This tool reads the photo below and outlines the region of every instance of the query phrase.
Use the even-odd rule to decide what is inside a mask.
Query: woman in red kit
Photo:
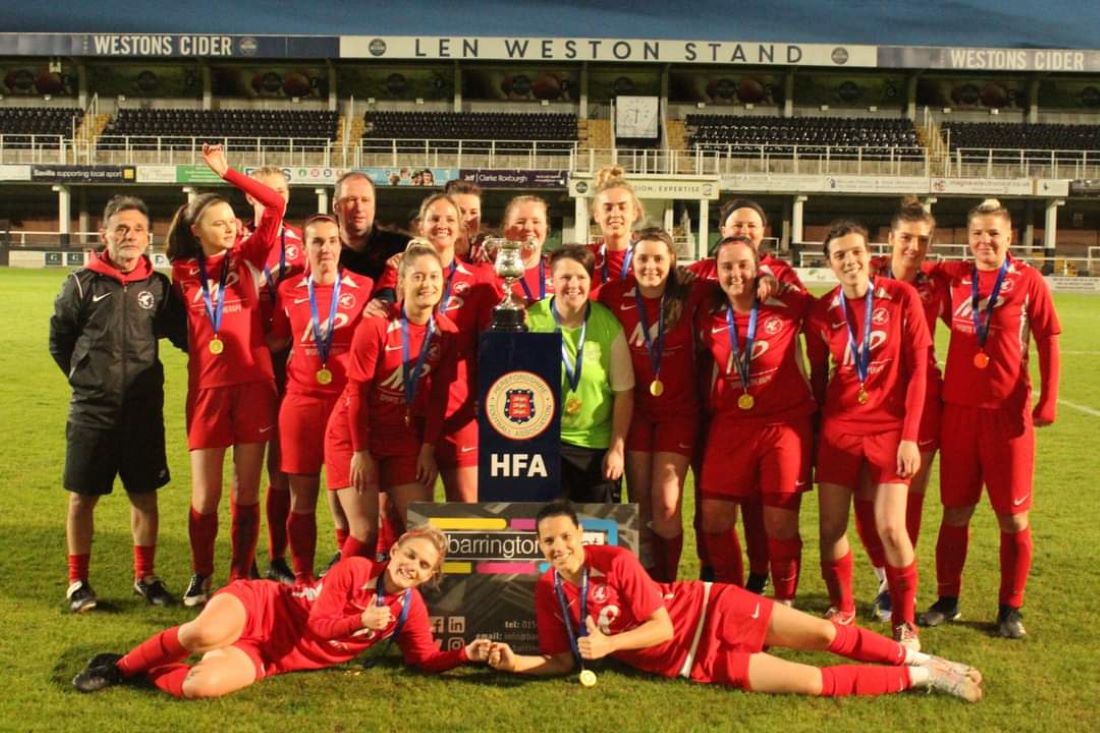
[[[543,248],[549,232],[548,203],[539,196],[524,195],[512,198],[506,207],[503,219],[503,232],[508,240],[525,243],[520,252],[525,270],[524,277],[515,283],[513,292],[528,305],[554,294],[553,281],[550,275],[548,256],[543,254]]]
[[[458,332],[452,321],[437,311],[446,283],[440,256],[431,245],[415,241],[406,248],[398,270],[397,291],[399,299],[384,316],[365,318],[354,334],[347,364],[347,385],[329,419],[325,436],[325,463],[329,491],[336,491],[349,522],[349,534],[341,550],[343,557],[374,554],[379,524],[379,491],[384,491],[402,523],[408,506],[412,501],[430,501],[437,475],[435,448],[441,434],[450,383],[455,379]]]
[[[555,503],[542,508],[536,520],[540,547],[550,566],[535,587],[535,604],[540,656],[517,656],[506,643],[493,643],[487,660],[495,669],[533,675],[567,674],[580,664],[582,685],[591,686],[597,682],[589,663],[607,656],[638,670],[665,677],[682,677],[701,683],[722,684],[750,691],[830,697],[891,694],[913,688],[931,689],[974,702],[981,698],[981,674],[969,666],[914,651],[884,637],[855,626],[839,626],[731,585],[690,581],[662,584],[650,579],[631,552],[616,546],[584,546],[578,517],[569,504]],[[869,664],[817,667],[786,661],[763,650],[772,647],[825,651]]]
[[[875,523],[884,546],[895,640],[919,650],[914,613],[917,578],[916,557],[905,525],[908,485],[921,464],[917,440],[925,396],[931,342],[918,294],[908,283],[871,275],[866,229],[852,221],[834,222],[825,238],[823,249],[840,284],[813,304],[807,340],[814,390],[823,414],[816,461],[816,478],[819,484],[821,563],[832,606],[826,616],[841,625],[853,623],[855,607],[852,595],[852,556],[846,537],[849,507],[865,471],[874,490]]]
[[[447,181],[443,192],[454,201],[461,213],[462,231],[455,243],[455,254],[461,259],[468,262],[482,262],[481,248],[484,238],[481,228],[482,189],[474,182],[461,180]]]
[[[635,376],[635,407],[626,442],[626,477],[630,500],[638,504],[643,547],[650,549],[651,576],[662,582],[675,581],[683,542],[681,507],[684,483],[697,432],[698,399],[694,381],[695,366],[692,321],[700,290],[679,282],[671,238],[663,229],[642,229],[632,247],[633,277],[609,282],[601,289],[599,301],[614,313],[625,329]],[[699,288],[710,288],[700,281]]]
[[[289,476],[291,501],[287,525],[295,582],[300,585],[312,585],[317,526],[315,514],[324,455],[324,432],[329,417],[346,383],[346,364],[353,334],[361,320],[372,289],[371,279],[339,269],[340,243],[338,222],[329,215],[314,215],[305,222],[304,233],[309,273],[290,278],[281,284],[268,342],[274,354],[290,350],[287,365],[287,390],[279,410],[279,433],[281,444],[281,470]]]
[[[626,279],[631,272],[633,229],[635,224],[644,218],[644,210],[633,188],[626,179],[624,169],[617,166],[603,168],[597,171],[594,182],[593,219],[600,229],[602,242],[588,246],[596,258],[592,297],[598,297],[600,285],[618,279]]]
[[[476,363],[479,333],[489,327],[493,308],[503,296],[493,266],[484,263],[472,264],[456,256],[456,246],[463,236],[462,211],[453,199],[442,193],[424,199],[419,212],[420,236],[433,247],[439,256],[444,275],[443,292],[437,311],[447,316],[457,327],[456,377],[450,384],[444,422],[435,455],[448,501],[473,502],[477,499],[478,428],[475,404],[477,392]],[[379,283],[379,289],[394,289],[397,281],[397,267],[388,264]]]
[[[888,241],[891,247],[891,255],[871,258],[872,272],[881,277],[899,280],[911,284],[919,294],[930,337],[934,338],[936,319],[945,318],[949,308],[947,279],[940,270],[925,261],[934,234],[935,220],[915,196],[904,198],[892,219]],[[915,548],[918,539],[924,497],[934,458],[939,445],[940,422],[942,410],[942,378],[933,347],[929,351],[926,394],[918,435],[921,464],[910,483],[906,506],[906,527],[910,539]],[[857,532],[870,558],[880,585],[878,594],[873,603],[873,611],[882,621],[889,621],[892,615],[891,602],[886,579],[886,562],[882,543],[875,525],[874,488],[864,484],[854,501]]]
[[[201,194],[178,209],[169,227],[167,255],[172,264],[173,281],[187,307],[189,336],[187,423],[192,475],[192,496],[189,528],[193,575],[182,600],[187,607],[205,603],[210,594],[225,450],[233,446],[232,525],[232,554],[230,580],[249,576],[254,560],[259,528],[259,484],[265,445],[275,427],[275,387],[270,353],[265,342],[260,300],[264,265],[281,229],[285,200],[274,190],[229,168],[221,146],[203,145],[203,159],[216,174],[265,205],[264,213],[252,235],[242,239],[242,228],[227,200],[218,194]]]
[[[397,642],[407,665],[438,674],[468,662],[486,661],[491,642],[482,638],[456,650],[440,651],[433,639],[427,608],[417,588],[439,576],[446,551],[446,537],[435,528],[419,528],[406,533],[397,541],[388,564],[376,564],[364,558],[350,558],[335,565],[318,589],[296,591],[288,586],[264,581],[238,580],[217,592],[195,620],[160,632],[124,655],[99,653],[72,682],[81,692],[93,692],[112,685],[146,679],[162,691],[179,698],[215,698],[239,691],[267,677],[288,672],[321,669],[345,663],[387,639]],[[184,662],[193,654],[203,655],[193,667]]]
[[[1000,636],[1017,639],[1026,635],[1020,612],[1031,564],[1033,548],[1029,519],[1033,488],[1035,443],[1034,428],[1054,423],[1060,366],[1058,339],[1061,330],[1049,289],[1038,271],[1011,256],[1012,228],[1009,212],[996,200],[989,200],[969,212],[969,245],[974,261],[944,268],[949,274],[951,332],[943,390],[944,405],[941,446],[941,495],[944,511],[936,548],[938,600],[921,618],[923,624],[933,626],[959,618],[961,579],[969,541],[969,523],[985,485],[1000,528],[1000,582],[998,624]],[[1028,349],[1033,336],[1039,359],[1040,397],[1032,409]]]
[[[723,239],[717,250],[718,282],[724,295],[696,314],[698,339],[714,366],[706,387],[709,421],[700,487],[701,503],[701,529],[716,581],[735,582],[739,573],[732,533],[738,504],[755,498],[762,506],[775,598],[790,606],[797,591],[802,546],[798,522],[802,493],[809,489],[812,442],[811,416],[817,408],[804,373],[799,339],[813,299],[801,290],[788,289],[762,300],[757,294],[758,254],[745,236]]]
[[[769,253],[760,251],[768,225],[766,213],[758,203],[750,199],[738,198],[727,202],[721,208],[720,217],[721,221],[720,232],[724,238],[743,237],[750,242],[758,257],[757,273],[762,276],[771,276],[783,290],[806,291],[792,266]],[[744,587],[758,593],[764,593],[769,577],[768,535],[764,526],[763,505],[758,496],[748,496],[740,503],[747,555],[749,560],[749,575]],[[716,257],[709,257],[690,264],[687,269],[706,280],[718,280],[718,267]],[[731,534],[731,553],[739,562],[741,551],[735,529]],[[695,523],[699,537],[702,533],[698,530],[701,519],[698,515],[701,502],[697,501]],[[705,359],[701,359],[701,370],[707,372]],[[701,465],[697,465],[696,477],[701,477]],[[704,560],[704,566],[714,567],[710,560]],[[744,572],[737,569],[737,578]],[[696,464],[702,459],[697,457]]]

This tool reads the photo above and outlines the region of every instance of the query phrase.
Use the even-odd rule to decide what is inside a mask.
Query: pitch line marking
[[[1094,417],[1100,417],[1100,411],[1090,407],[1078,404],[1062,399],[1057,399],[1058,403],[1079,411]]]

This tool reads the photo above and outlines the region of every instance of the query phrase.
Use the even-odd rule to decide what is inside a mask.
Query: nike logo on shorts
[[[755,607],[754,611],[750,618],[755,620],[759,618],[760,609],[760,605],[758,602]]]
[[[104,299],[110,296],[112,294],[110,292],[98,295],[93,295],[92,300],[93,303],[99,302]]]
[[[259,429],[260,434],[261,433],[266,433],[272,430],[274,426],[270,425]]]
[[[1026,502],[1030,495],[1030,491],[1029,493],[1018,499],[1013,499],[1013,506],[1021,506],[1025,502]]]
[[[460,448],[460,452],[463,453],[467,453],[473,451],[477,449],[477,446],[464,446]]]

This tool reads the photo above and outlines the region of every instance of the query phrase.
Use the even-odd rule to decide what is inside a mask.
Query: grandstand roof
[[[130,0],[59,0],[49,3],[13,2],[0,7],[0,28],[11,33],[209,33],[242,34],[492,36],[685,39],[924,46],[972,46],[1026,48],[1100,48],[1095,32],[1100,25],[1100,3],[1069,0],[930,0],[921,4],[891,0],[773,0],[765,3],[742,0],[695,0],[686,13],[683,5],[660,0],[501,0],[444,3],[430,0],[405,0],[399,3],[370,0],[330,0],[326,3],[264,0],[203,0],[134,2]]]

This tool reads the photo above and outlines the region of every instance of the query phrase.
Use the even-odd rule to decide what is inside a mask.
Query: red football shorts
[[[324,460],[325,432],[329,417],[340,395],[320,397],[290,393],[283,398],[280,408],[278,425],[281,456],[280,469],[286,474],[316,475],[320,473]]]
[[[940,447],[941,424],[943,407],[940,385],[929,380],[929,383],[918,432],[918,446],[921,454],[934,452]]]
[[[273,382],[264,381],[233,385],[189,390],[186,413],[189,450],[193,450],[228,447],[234,445],[266,442],[273,438],[273,432],[276,426],[276,394]]]
[[[676,414],[660,419],[653,419],[639,411],[635,411],[626,440],[626,451],[652,453],[662,452],[679,454],[691,457],[694,451],[698,432],[699,420],[697,415],[680,415]]]
[[[476,416],[461,417],[456,415],[446,421],[443,426],[441,435],[436,447],[435,458],[439,469],[451,469],[469,467],[476,467],[478,463],[478,424]]]
[[[803,491],[809,489],[812,437],[809,418],[783,423],[769,423],[717,417],[711,423],[708,433],[704,458],[701,486],[703,499],[740,501],[753,496],[762,496],[766,505],[784,508]]]
[[[826,420],[821,431],[816,462],[816,479],[819,484],[828,483],[846,487],[856,492],[861,484],[861,470],[866,470],[872,486],[889,483],[909,485],[911,479],[900,477],[897,472],[897,452],[900,439],[900,427],[894,430],[884,429],[876,433],[865,435],[853,435],[833,422]]]
[[[707,616],[690,676],[693,681],[722,684],[749,690],[748,677],[749,657],[763,650],[774,605],[773,600],[744,590],[736,586],[716,583],[711,586],[711,595],[707,607]]]
[[[346,402],[341,400],[332,411],[325,431],[324,458],[328,490],[337,490],[350,487],[350,465],[353,449],[348,423]],[[398,439],[385,443],[379,439],[379,445],[371,445],[370,452],[376,463],[380,491],[384,491],[392,487],[416,482],[418,451],[418,444],[402,435]],[[422,420],[414,422],[412,430],[422,433]],[[401,431],[409,430],[402,426]]]
[[[1029,510],[1032,504],[1035,447],[1034,430],[1030,413],[970,407],[948,404],[944,406],[940,466],[941,501],[945,507],[964,507],[979,503],[983,482],[987,488],[994,511],[1000,515],[1018,514]]]

